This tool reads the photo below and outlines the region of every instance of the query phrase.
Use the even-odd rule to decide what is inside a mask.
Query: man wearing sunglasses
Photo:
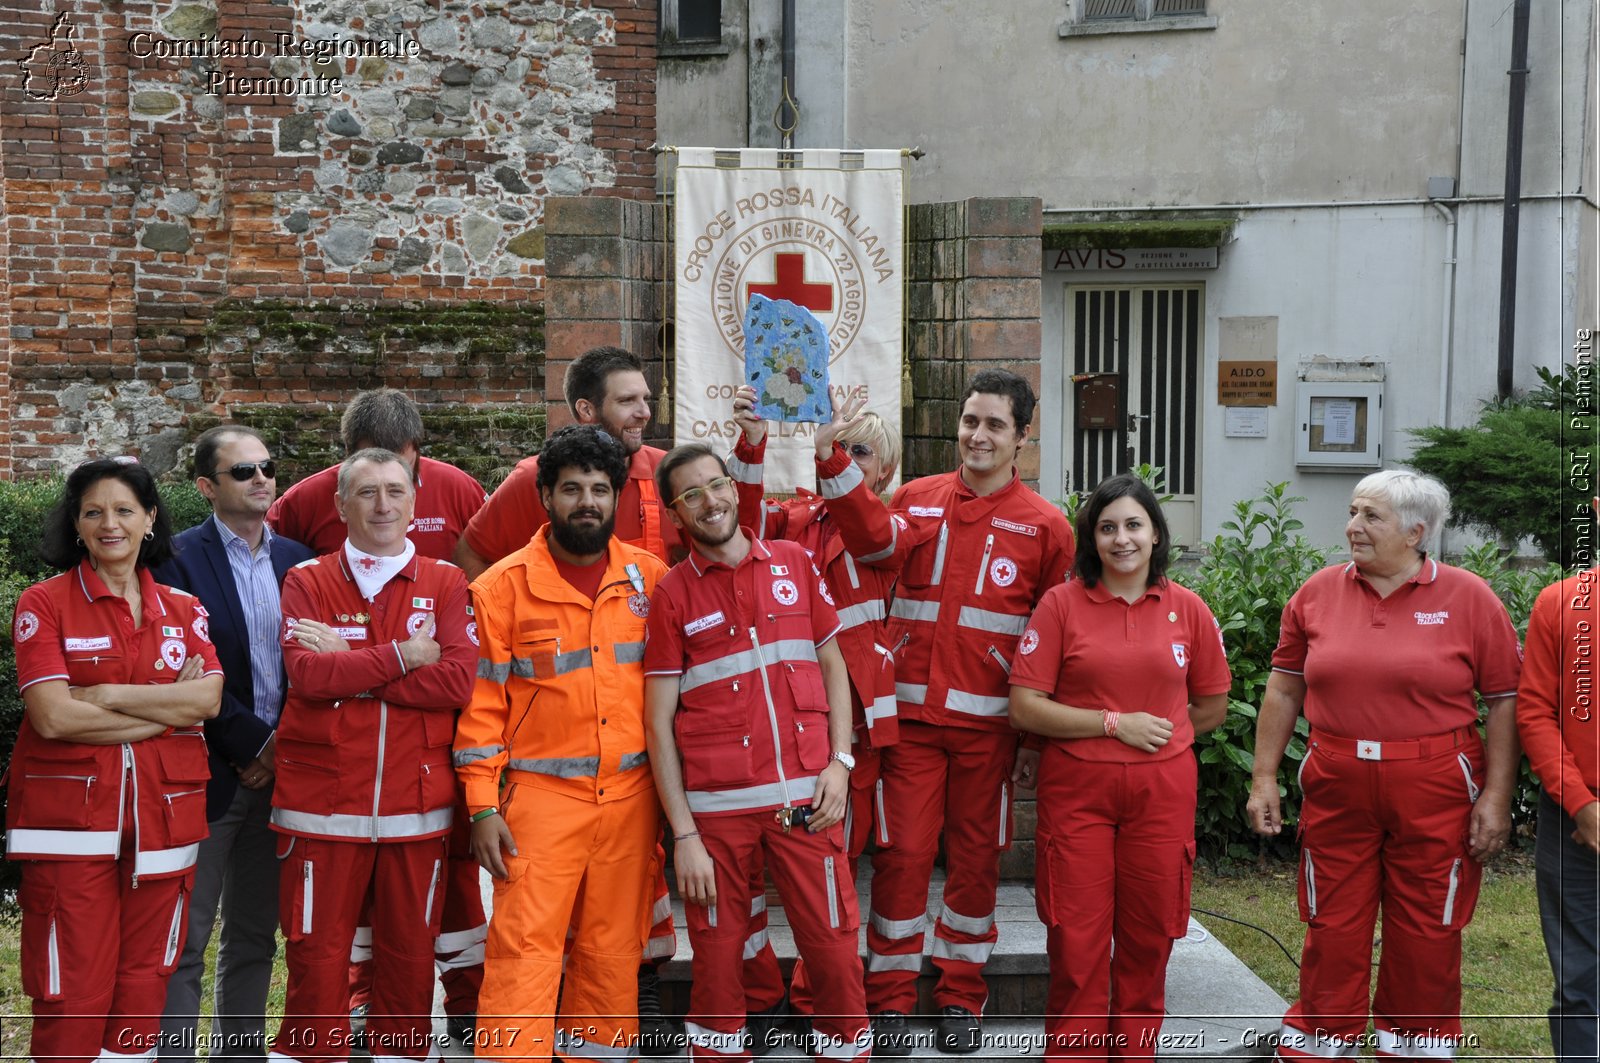
[[[849,677],[835,638],[841,625],[826,584],[799,543],[756,539],[739,525],[736,486],[721,458],[703,444],[687,444],[668,453],[657,469],[657,485],[672,521],[692,543],[690,555],[663,577],[651,602],[644,661],[646,721],[656,786],[676,843],[674,860],[694,954],[688,1033],[691,1057],[749,1059],[742,961],[748,936],[753,880],[765,866],[778,888],[815,996],[816,1057],[835,1060],[865,1059],[869,1052],[861,962],[857,948],[859,910],[840,829],[848,797],[851,735]]]
[[[286,571],[315,555],[305,545],[271,531],[264,518],[276,495],[275,465],[261,437],[249,427],[226,425],[203,432],[194,445],[195,486],[212,506],[212,518],[175,537],[175,557],[156,569],[156,580],[197,595],[207,614],[195,623],[206,622],[226,679],[220,712],[204,725],[211,766],[207,795],[208,838],[201,842],[189,907],[187,940],[169,984],[159,1052],[162,1060],[192,1063],[196,1055],[196,1028],[205,956],[220,902],[224,925],[216,960],[212,1057],[264,1057],[264,1016],[275,951],[278,875],[274,836],[269,828],[277,722],[285,697],[284,669],[277,636],[281,616],[279,594]]]

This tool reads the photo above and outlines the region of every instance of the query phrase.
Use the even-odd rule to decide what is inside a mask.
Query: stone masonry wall
[[[344,314],[474,301],[537,304],[544,299],[544,200],[551,195],[653,197],[655,0],[450,1],[377,5],[347,0],[78,3],[50,11],[20,0],[0,0],[0,21],[17,31],[0,42],[0,364],[0,476],[50,470],[92,453],[138,450],[149,437],[182,438],[193,414],[228,414],[235,404],[306,391],[303,370],[327,364],[334,352],[309,349],[292,371],[216,358],[216,307],[336,306]],[[495,378],[395,364],[380,375],[426,402],[530,402],[543,397],[524,371]],[[389,55],[342,54],[338,42],[387,42]]]

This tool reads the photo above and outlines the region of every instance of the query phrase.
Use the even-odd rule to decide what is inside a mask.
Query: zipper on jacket
[[[436,859],[433,865],[433,870],[426,896],[426,901],[423,914],[425,919],[425,923],[431,923],[431,915],[435,897],[440,878],[441,861]]]
[[[825,885],[828,903],[829,923],[830,928],[837,929],[840,924],[839,898],[837,889],[834,858],[830,856],[824,859]]]
[[[1444,904],[1442,925],[1449,926],[1453,924],[1454,906],[1459,884],[1459,877],[1462,861],[1458,856],[1452,863],[1448,879],[1448,889]]]
[[[842,554],[850,584],[853,589],[860,589],[860,583],[857,570],[854,559],[847,550]]]
[[[191,796],[205,793],[205,789],[195,789],[168,794],[164,794],[163,799],[170,808],[176,798]]]
[[[885,810],[883,791],[883,782],[881,778],[874,783],[874,797],[878,837],[878,845],[883,846],[889,846],[890,840],[887,817]]]
[[[162,966],[171,967],[176,963],[183,922],[185,902],[184,894],[180,891],[176,899],[172,920],[169,929]]]
[[[303,864],[302,883],[302,906],[300,928],[302,935],[311,935],[313,926],[314,882],[313,862],[308,857]]]
[[[141,850],[141,837],[136,759],[130,745],[123,744],[125,773],[132,790],[131,802],[134,834],[134,870],[131,876],[131,889],[139,888],[138,855]],[[119,840],[118,845],[120,854],[121,818],[121,808],[119,804]]]
[[[1309,849],[1303,849],[1304,874],[1308,912],[1311,917],[1315,919],[1317,912],[1317,905],[1314,863]]]
[[[375,842],[379,841],[379,814],[382,784],[385,766],[387,718],[387,702],[380,699],[380,719],[378,737],[377,756],[373,795],[371,834],[371,841]]]
[[[782,764],[781,737],[768,675],[756,628],[752,626],[748,631],[756,656],[770,723],[778,779],[783,798],[783,807],[789,809],[792,805]]]
[[[1465,782],[1467,794],[1470,802],[1475,804],[1481,794],[1481,789],[1475,782],[1472,776],[1471,762],[1463,752],[1457,757]]]
[[[61,992],[61,971],[58,938],[58,920],[53,913],[50,920],[47,942],[47,993],[51,996],[59,996]]]
[[[997,648],[992,644],[987,647],[987,654],[992,657],[1009,676],[1011,673],[1011,666]]]
[[[980,564],[974,593],[981,595],[984,589],[985,581],[994,542],[994,536],[991,532],[986,538],[985,547]]]
[[[947,522],[941,522],[940,530],[930,585],[939,585],[942,580],[942,574],[944,569],[948,539],[948,526]]]
[[[1007,843],[1007,833],[1009,786],[1008,781],[1002,781],[1000,791],[1000,798],[998,832],[998,845],[1003,848]]]

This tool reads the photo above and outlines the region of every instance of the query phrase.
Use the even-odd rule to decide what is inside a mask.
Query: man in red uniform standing
[[[308,1061],[349,1057],[348,957],[363,902],[370,897],[375,972],[367,1042],[373,1060],[428,1059],[434,1052],[429,1028],[434,934],[438,929],[445,851],[458,791],[450,760],[455,713],[471,692],[478,657],[469,637],[467,585],[459,570],[447,562],[421,557],[405,534],[414,514],[415,491],[410,468],[393,452],[369,448],[350,455],[340,467],[338,505],[350,533],[341,550],[296,566],[283,586],[284,658],[290,689],[279,725],[272,824],[280,834],[280,918],[287,945],[289,987],[274,1056]]]
[[[1022,749],[1007,716],[1011,658],[1032,610],[1048,589],[1066,578],[1073,554],[1073,533],[1059,510],[1021,483],[1013,464],[1029,430],[1036,399],[1026,380],[1006,370],[985,369],[973,377],[963,401],[958,436],[961,468],[904,484],[890,504],[912,522],[918,543],[903,566],[889,623],[900,720],[899,742],[884,751],[868,945],[867,995],[878,1055],[906,1055],[911,1046],[905,1018],[916,1002],[931,873],[942,828],[947,856],[943,907],[934,924],[933,963],[941,971],[933,998],[942,1011],[937,1046],[945,1052],[972,1052],[979,1047],[980,1019],[988,992],[982,973],[997,936],[994,913],[1001,851],[1009,847],[1012,786],[1033,786],[1037,752]]]
[[[675,862],[694,950],[688,1037],[690,1058],[749,1061],[741,960],[748,933],[751,879],[763,864],[772,872],[815,994],[815,1059],[864,1060],[870,1052],[857,942],[858,910],[840,828],[849,788],[850,705],[848,672],[834,640],[840,625],[826,586],[798,543],[756,540],[737,524],[737,497],[725,464],[707,447],[692,443],[669,452],[658,468],[658,486],[674,522],[693,543],[690,556],[662,578],[652,602],[645,656],[645,700],[651,765],[676,845]]]
[[[421,455],[426,433],[418,407],[408,395],[388,387],[357,393],[341,418],[341,439],[347,455],[368,447],[396,452],[411,469],[416,492],[415,513],[406,534],[421,556],[450,561],[467,523],[485,504],[483,488],[466,471]],[[470,833],[463,804],[459,806],[450,837],[441,931],[434,945],[449,1034],[460,1040],[472,1031],[483,974],[483,954],[487,930],[478,865],[468,850]],[[318,556],[339,550],[345,540],[345,527],[334,504],[339,464],[297,482],[272,505],[266,517],[275,532],[308,545]],[[366,1013],[371,989],[372,929],[364,917],[357,929],[350,957],[351,1012],[359,1023]]]

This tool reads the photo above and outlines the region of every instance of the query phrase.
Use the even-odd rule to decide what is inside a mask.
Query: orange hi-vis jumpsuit
[[[786,539],[802,545],[822,572],[834,597],[841,625],[837,643],[849,674],[852,698],[853,754],[856,758],[843,827],[852,870],[873,830],[881,750],[894,744],[899,734],[893,657],[884,623],[896,576],[913,543],[905,517],[892,516],[842,445],[836,442],[830,456],[816,461],[820,496],[801,489],[793,500],[762,499],[765,441],[752,445],[741,436],[727,465],[738,485],[741,524],[752,527],[760,539]],[[803,962],[794,971],[790,998],[797,1010],[810,1011],[811,995]],[[765,908],[753,920],[746,956],[755,955],[766,939]],[[752,972],[746,967],[747,992]]]
[[[504,854],[508,877],[496,881],[479,1007],[477,1053],[498,1058],[636,1058],[631,1047],[637,1038],[637,974],[660,865],[657,855],[660,813],[646,752],[641,664],[651,595],[667,566],[650,552],[611,539],[598,594],[592,602],[562,577],[549,550],[547,525],[523,548],[494,565],[472,585],[480,656],[473,694],[458,723],[453,759],[471,814],[497,807],[516,841],[516,855]],[[563,988],[563,952],[570,926],[573,935]]]

